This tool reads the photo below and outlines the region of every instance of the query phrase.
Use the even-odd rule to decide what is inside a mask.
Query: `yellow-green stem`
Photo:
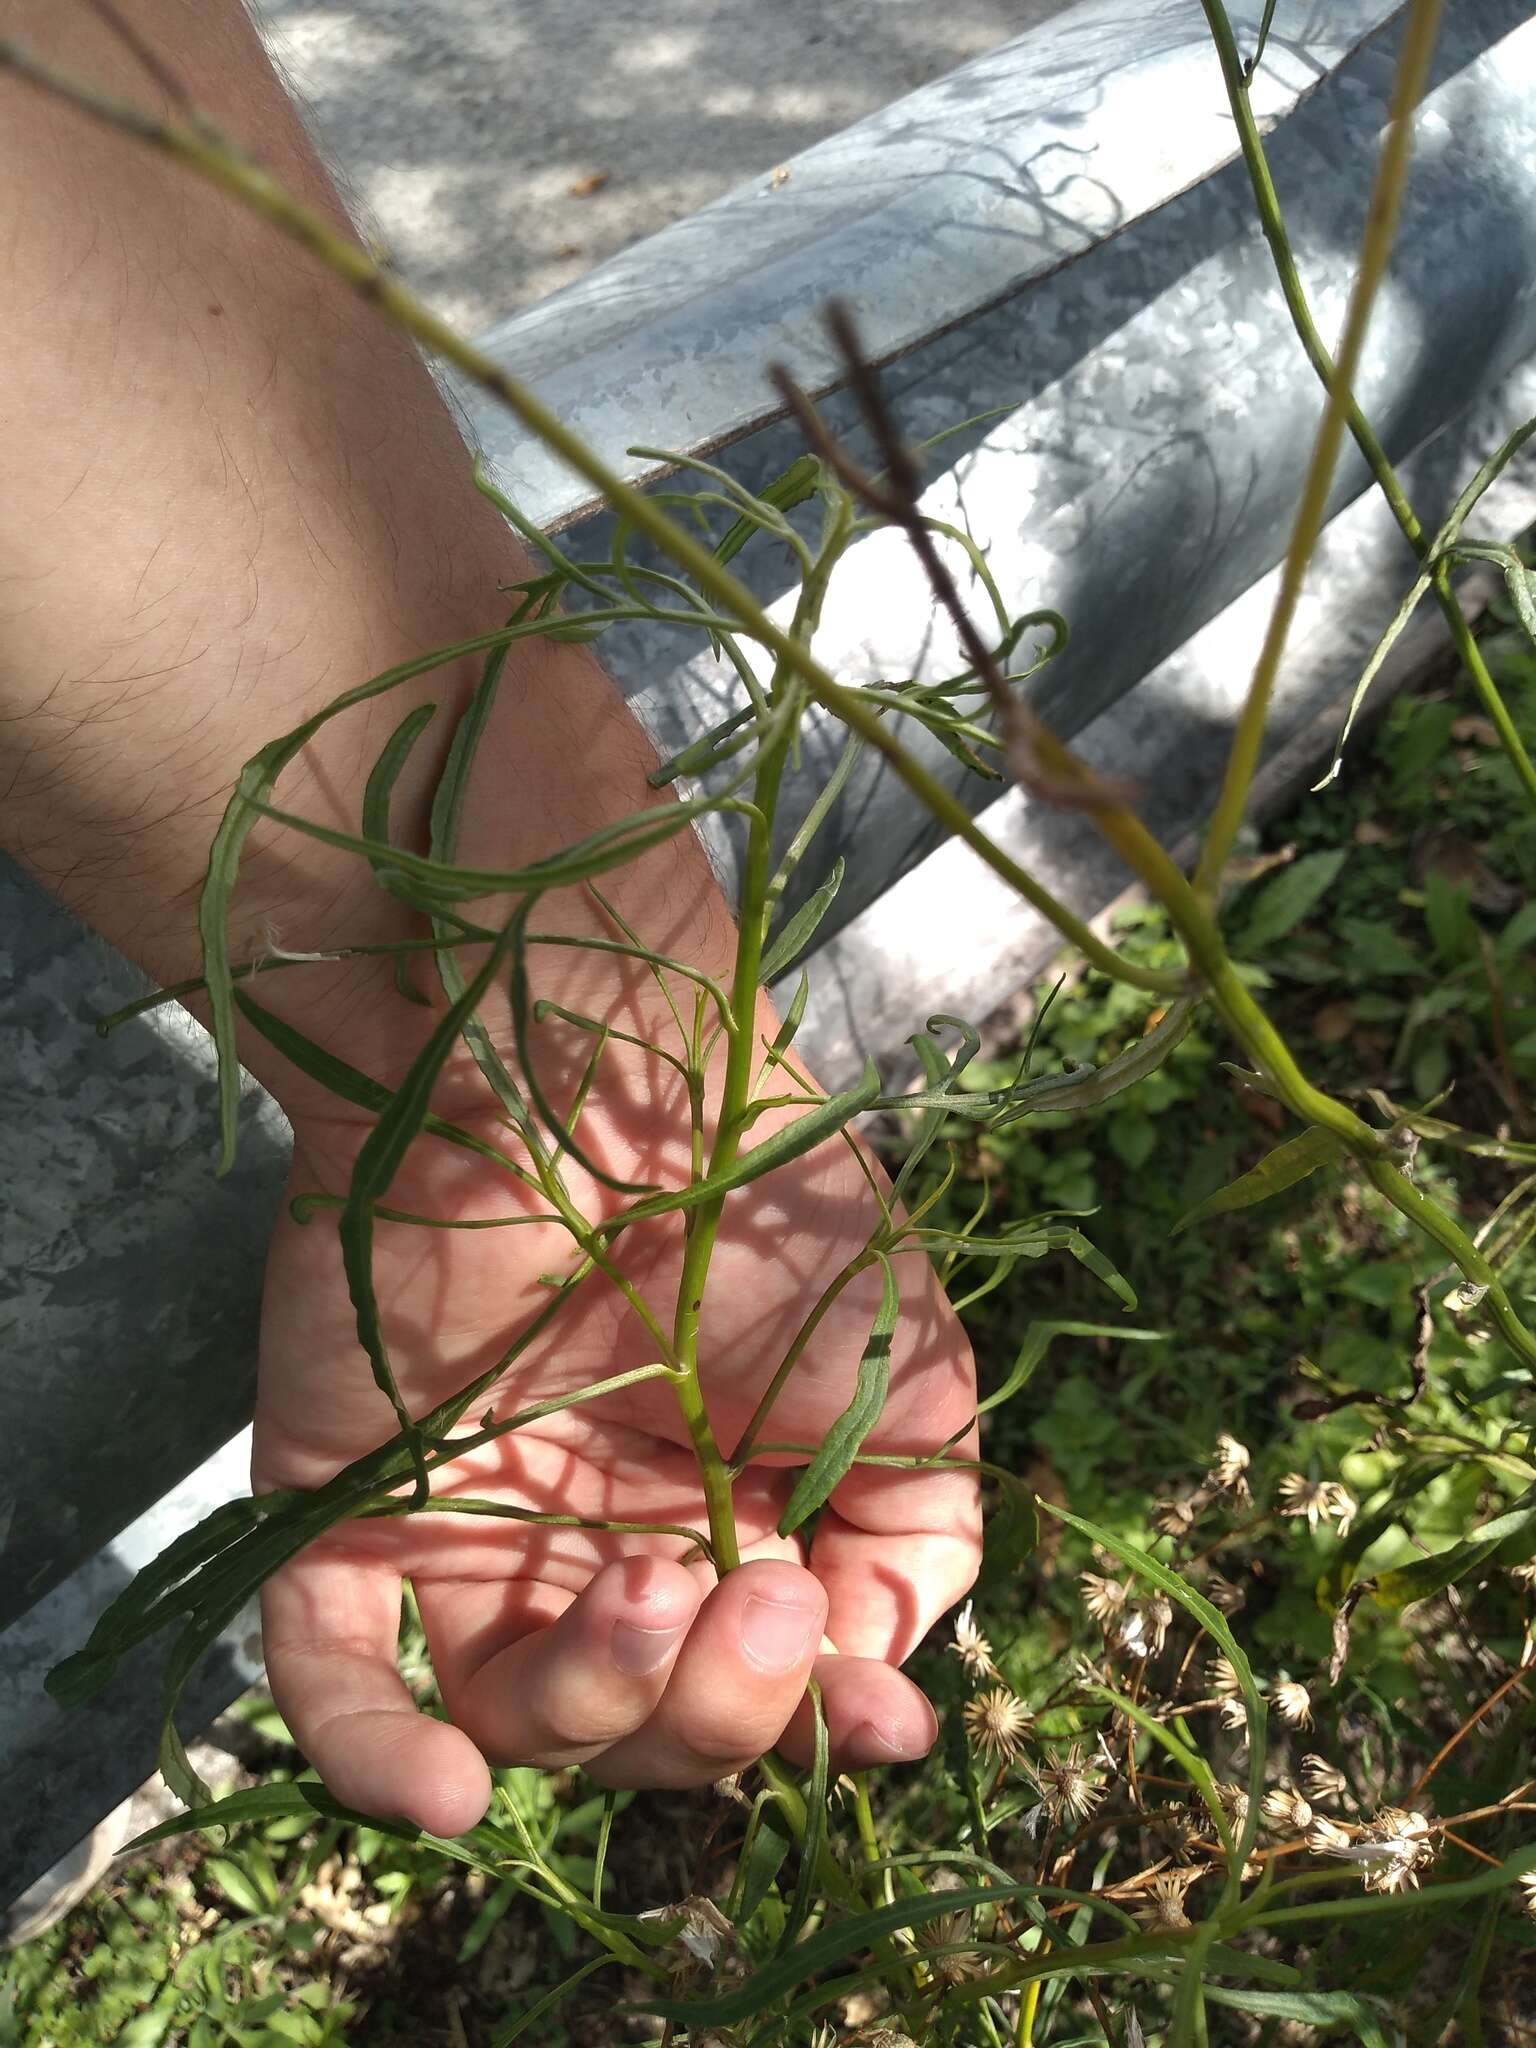
[[[1262,227],[1295,331],[1325,390],[1342,396],[1349,429],[1402,532],[1419,560],[1427,554],[1430,542],[1384,449],[1318,332],[1291,248],[1279,200],[1252,107],[1246,75],[1222,0],[1201,0],[1216,49]],[[1442,567],[1431,586],[1474,690],[1527,796],[1536,804],[1536,768],[1483,659],[1471,629],[1452,590],[1448,568]]]
[[[1197,872],[1197,887],[1207,899],[1213,897],[1244,814],[1265,730],[1273,687],[1306,572],[1326,515],[1327,502],[1348,419],[1349,406],[1372,307],[1393,243],[1412,144],[1412,114],[1427,79],[1443,0],[1412,0],[1395,78],[1387,128],[1379,158],[1358,265],[1335,370],[1296,515],[1274,608],[1233,740],[1224,777]]]

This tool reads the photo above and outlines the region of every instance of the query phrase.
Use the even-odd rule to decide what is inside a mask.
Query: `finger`
[[[417,1589],[443,1701],[454,1721],[493,1763],[525,1763],[551,1768],[587,1761],[640,1728],[661,1700],[691,1622],[699,1610],[705,1587],[676,1561],[640,1554],[603,1567],[574,1599],[554,1619],[521,1600],[518,1588],[427,1584]]]
[[[744,1768],[773,1746],[799,1703],[822,1639],[826,1613],[825,1591],[802,1566],[762,1559],[739,1566],[708,1594],[685,1640],[660,1703],[643,1728],[617,1744],[590,1766],[593,1775],[607,1785],[683,1787],[704,1784]]]
[[[902,1673],[882,1660],[825,1653],[817,1659],[812,1673],[821,1689],[832,1769],[851,1770],[916,1761],[928,1753],[938,1735],[938,1722],[934,1710],[919,1688]],[[797,1708],[778,1744],[790,1760],[809,1767],[814,1757],[814,1714],[808,1694]]]
[[[396,1667],[402,1579],[390,1566],[319,1548],[295,1558],[264,1585],[262,1596],[264,1651],[274,1700],[300,1748],[338,1799],[366,1813],[404,1818],[435,1834],[453,1837],[478,1823],[490,1802],[491,1784],[485,1763],[466,1733],[419,1713]]]
[[[855,1657],[874,1657],[896,1664],[906,1658],[939,1616],[963,1596],[974,1580],[981,1558],[981,1524],[978,1483],[973,1472],[857,1467],[836,1488],[816,1527],[810,1565],[827,1589],[829,1604],[828,1632],[840,1651]]]

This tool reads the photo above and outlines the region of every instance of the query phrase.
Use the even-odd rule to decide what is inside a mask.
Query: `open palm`
[[[345,1523],[303,1552],[264,1589],[266,1652],[275,1697],[302,1747],[340,1798],[450,1834],[474,1823],[490,1797],[486,1763],[582,1764],[608,1785],[690,1785],[729,1775],[776,1743],[803,1757],[810,1743],[807,1678],[820,1681],[835,1758],[851,1768],[919,1757],[935,1738],[932,1709],[895,1666],[972,1580],[980,1552],[976,1484],[967,1472],[857,1467],[837,1487],[809,1546],[775,1532],[799,1459],[774,1453],[752,1463],[734,1487],[742,1565],[720,1581],[686,1534],[619,1533],[444,1513]],[[717,1441],[729,1455],[810,1308],[875,1227],[879,1209],[847,1142],[835,1141],[745,1187],[729,1199],[701,1310],[700,1377]],[[285,1216],[271,1248],[253,1462],[257,1487],[312,1487],[395,1432],[358,1341],[332,1215],[299,1224]],[[376,1287],[397,1383],[411,1413],[422,1414],[490,1367],[550,1297],[543,1276],[572,1269],[571,1237],[558,1222],[451,1231],[380,1220],[375,1237]],[[435,1491],[593,1520],[708,1527],[695,1457],[669,1382],[649,1379],[477,1447],[436,1475]],[[923,1255],[907,1251],[893,1261],[903,1292],[886,1408],[865,1449],[910,1454],[935,1451],[974,1415],[970,1351]],[[676,1186],[688,1177],[688,1112],[677,1078],[652,1055],[619,1046],[604,1061],[580,1122],[583,1143],[614,1178]],[[654,1360],[656,1343],[618,1288],[592,1275],[475,1411],[507,1414]],[[865,1270],[838,1295],[776,1403],[764,1440],[814,1447],[847,1404],[881,1290],[878,1271]],[[444,1220],[523,1217],[547,1205],[497,1165],[423,1136],[388,1192],[392,1208]],[[299,1095],[293,1190],[343,1192],[367,1119]],[[653,990],[575,954],[561,997],[659,1044],[676,1033]],[[670,1330],[683,1247],[675,1214],[627,1229],[614,1240],[613,1261]],[[395,1666],[402,1577],[412,1581],[450,1725],[419,1714]],[[360,1063],[395,1077],[422,1015],[392,995],[368,1006]],[[462,1127],[516,1150],[478,1075],[466,1068],[445,1078],[434,1104]],[[540,1074],[558,1099],[569,1097],[591,1041],[557,1023],[540,1032]],[[567,1161],[570,1194],[588,1218],[612,1214],[626,1200]],[[787,1111],[763,1115],[747,1142],[757,1143]]]

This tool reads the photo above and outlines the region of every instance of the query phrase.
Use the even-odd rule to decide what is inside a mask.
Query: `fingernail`
[[[771,1672],[787,1671],[803,1660],[811,1646],[813,1636],[819,1632],[821,1616],[819,1610],[772,1601],[754,1595],[748,1597],[743,1608],[741,1631],[743,1646],[752,1660]]]
[[[653,1672],[666,1660],[686,1627],[684,1623],[666,1628],[644,1628],[623,1620],[614,1623],[611,1641],[611,1654],[618,1669],[627,1675],[644,1675]]]
[[[933,1738],[925,1741],[891,1733],[868,1719],[857,1724],[849,1740],[849,1748],[861,1756],[871,1751],[894,1762],[915,1762],[926,1755],[931,1747]]]

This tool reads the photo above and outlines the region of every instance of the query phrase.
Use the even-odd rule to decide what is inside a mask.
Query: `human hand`
[[[806,1679],[819,1680],[836,1764],[854,1768],[920,1757],[935,1739],[933,1710],[896,1665],[973,1579],[980,1553],[976,1481],[968,1472],[856,1468],[838,1486],[809,1546],[774,1533],[795,1474],[783,1457],[752,1461],[733,1489],[743,1564],[720,1581],[685,1536],[620,1534],[433,1513],[344,1523],[303,1552],[264,1588],[265,1649],[275,1698],[304,1752],[346,1802],[454,1834],[477,1821],[490,1795],[486,1763],[581,1764],[607,1785],[692,1785],[734,1773],[774,1744],[804,1760],[812,1738]],[[878,1223],[878,1208],[848,1144],[837,1140],[745,1187],[728,1201],[701,1311],[700,1378],[717,1440],[729,1457],[808,1310]],[[392,1433],[393,1420],[358,1344],[334,1230],[324,1213],[304,1226],[284,1216],[272,1249],[264,1315],[254,1461],[257,1487],[314,1487]],[[539,1275],[570,1269],[572,1239],[558,1222],[463,1232],[379,1221],[375,1281],[397,1381],[409,1411],[421,1415],[487,1368],[550,1297]],[[670,1384],[660,1378],[567,1409],[481,1446],[435,1475],[435,1491],[593,1519],[707,1527],[698,1469]],[[867,1451],[933,1452],[972,1418],[975,1396],[968,1345],[921,1252],[896,1256],[902,1298],[887,1404]],[[583,1143],[613,1177],[678,1185],[689,1175],[687,1103],[680,1082],[655,1056],[617,1045],[606,1056],[579,1127]],[[652,1361],[657,1345],[617,1289],[591,1276],[476,1412],[502,1415]],[[816,1445],[847,1404],[881,1287],[869,1269],[839,1295],[774,1407],[764,1440]],[[523,1216],[545,1204],[493,1164],[422,1137],[388,1193],[390,1207],[445,1219]],[[635,967],[564,952],[536,990],[660,1045],[677,1044],[676,1024]],[[293,1189],[343,1192],[367,1121],[297,1093]],[[682,1257],[679,1217],[630,1227],[614,1240],[614,1263],[670,1330]],[[418,1714],[395,1666],[402,1576],[412,1581],[450,1725]],[[415,1045],[423,1012],[382,991],[365,1009],[363,1066],[394,1077]],[[478,1072],[463,1062],[433,1098],[440,1113],[502,1148],[517,1149]],[[558,1101],[568,1098],[591,1044],[582,1034],[551,1024],[537,1038],[539,1073]],[[579,1207],[594,1221],[626,1203],[568,1161],[565,1176]],[[707,951],[722,966],[723,924],[706,916]]]

